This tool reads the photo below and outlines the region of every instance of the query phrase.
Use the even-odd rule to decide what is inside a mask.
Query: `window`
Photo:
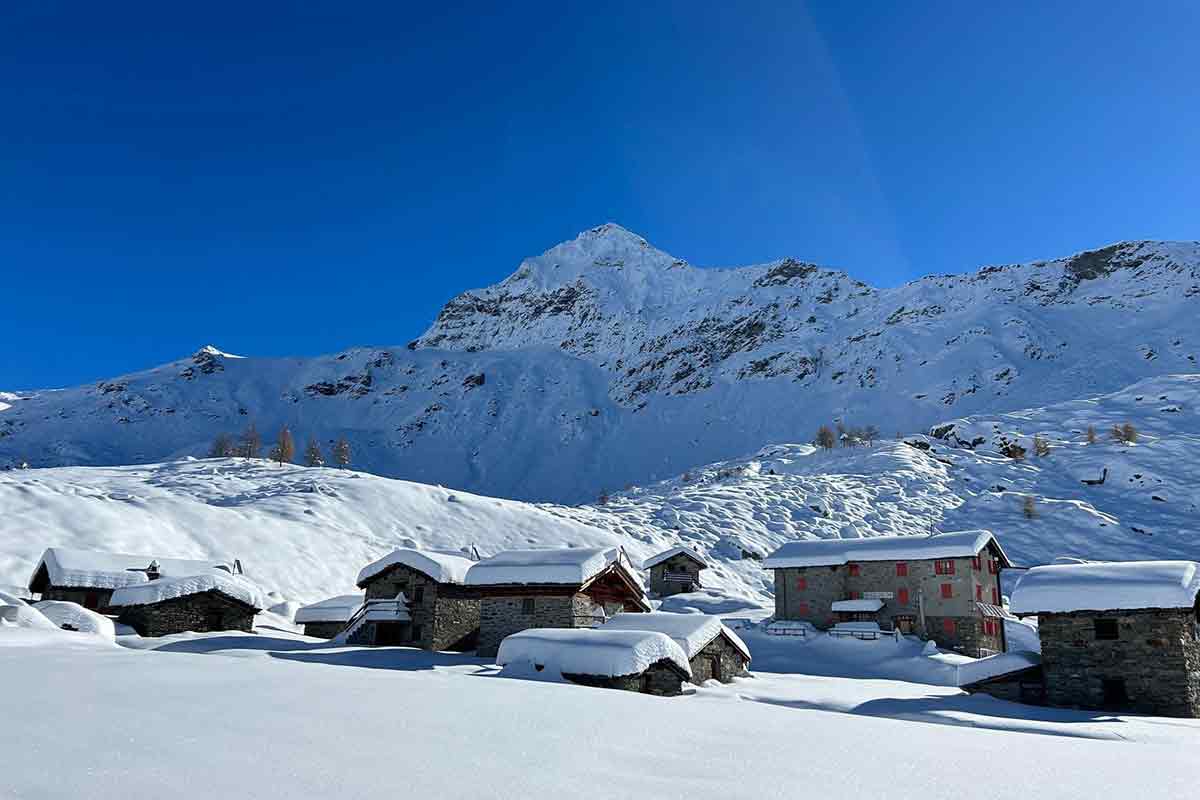
[[[1001,599],[999,589],[995,587],[991,588],[992,602],[995,605],[1001,605]]]
[[[972,566],[973,570],[978,571],[981,569],[981,559],[979,555],[972,557]]]
[[[796,585],[796,589],[799,591],[803,591],[807,590],[807,581],[805,577],[802,576],[797,578]]]
[[[895,566],[896,568],[896,577],[906,577],[908,574],[908,566],[906,562],[897,562]]]
[[[422,586],[416,588],[414,592],[414,602],[419,604],[423,602],[424,594],[424,587]]]
[[[810,612],[808,602],[799,602],[797,610],[799,616],[804,617],[808,616]]]
[[[956,627],[955,620],[951,618],[944,618],[942,624],[943,633],[952,636],[956,634]]]
[[[535,611],[535,602],[534,598],[523,598],[521,612],[524,615],[533,615]]]
[[[998,637],[1000,634],[1000,621],[990,618],[983,618],[983,631],[986,636]]]
[[[953,597],[953,585],[949,583],[942,583],[940,590],[941,597],[945,599],[949,599]]]
[[[980,585],[976,585],[975,588],[976,601],[982,601],[983,597],[983,587]]]
[[[87,592],[84,602],[84,607],[91,610],[95,610],[99,608],[99,594],[96,592]]]
[[[935,574],[940,575],[951,575],[955,574],[955,564],[953,560],[935,560]]]
[[[1121,678],[1115,679],[1102,679],[1102,687],[1104,703],[1105,708],[1118,709],[1128,705],[1129,699],[1125,680]]]
[[[856,563],[852,563],[848,565],[849,573],[850,577],[855,577],[860,576],[861,570],[860,565]]]
[[[1000,562],[994,559],[989,561],[989,573],[994,575],[999,574],[1000,568]]]
[[[906,588],[900,588],[897,592],[897,601],[899,605],[904,606],[908,605],[909,601],[909,590]]]
[[[863,594],[859,591],[850,591],[849,594],[849,599],[854,600],[861,599]]]
[[[1119,640],[1119,627],[1116,619],[1095,619],[1094,624],[1095,640]]]

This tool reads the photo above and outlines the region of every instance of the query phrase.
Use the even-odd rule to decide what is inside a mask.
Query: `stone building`
[[[660,597],[695,591],[701,587],[700,572],[708,566],[704,559],[692,549],[679,546],[653,556],[643,563],[643,569],[650,572],[650,591]]]
[[[1012,609],[1017,615],[1037,615],[1047,703],[1056,706],[1136,712],[1179,717],[1200,717],[1200,564],[1189,561],[1060,564],[1034,568],[1022,577],[1013,594]]]
[[[317,638],[331,639],[338,635],[346,626],[348,622],[363,605],[364,597],[360,594],[351,594],[332,597],[300,608],[295,613],[294,622],[304,626],[304,635]]]
[[[843,621],[875,621],[884,630],[894,630],[936,640],[941,646],[977,657],[1005,651],[1004,619],[1008,615],[1001,605],[1000,572],[1012,564],[990,531],[963,531],[925,536],[883,536],[855,539],[804,540],[786,543],[765,560],[765,566],[775,572],[775,614],[776,620],[803,621],[823,630]]]
[[[130,626],[141,636],[154,637],[186,632],[208,632],[234,630],[251,632],[255,615],[266,606],[266,599],[260,589],[244,577],[212,573],[187,577],[154,579],[138,585],[119,588],[112,593],[109,604],[118,614],[118,622]]]
[[[567,548],[506,551],[476,563],[467,574],[466,585],[478,593],[480,606],[479,656],[494,656],[502,640],[511,634],[531,628],[593,628],[615,613],[649,611],[641,585],[629,567],[623,549],[612,548]]]
[[[568,681],[591,687],[616,689],[663,696],[679,695],[682,691],[682,684],[692,678],[688,661],[680,646],[667,635],[652,631],[601,629],[542,629],[526,630],[507,636],[498,648],[497,663],[510,675],[560,676]]]
[[[668,636],[680,646],[689,662],[692,682],[699,685],[710,679],[728,683],[736,677],[746,675],[751,658],[750,651],[740,637],[724,625],[719,617],[713,615],[652,612],[632,614],[618,614],[607,621],[599,630],[636,630],[662,633]]]
[[[1001,653],[958,666],[959,688],[966,692],[987,694],[1000,699],[1032,705],[1045,705],[1045,682],[1039,653],[1029,652],[1008,652]]]
[[[352,644],[379,645],[408,645],[430,650],[469,650],[474,648],[480,625],[480,605],[478,592],[464,585],[467,572],[475,562],[459,553],[400,548],[363,568],[358,575],[357,586],[365,591],[365,605],[347,628],[346,641]]]
[[[242,574],[240,561],[201,560],[168,558],[149,555],[134,555],[58,547],[52,547],[45,550],[34,570],[28,585],[30,592],[44,600],[55,600],[73,602],[85,608],[103,613],[113,613],[108,600],[116,589],[145,583],[153,577],[182,577],[217,571],[227,574]]]

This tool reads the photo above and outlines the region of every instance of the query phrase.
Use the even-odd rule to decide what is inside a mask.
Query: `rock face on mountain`
[[[1200,347],[1200,243],[1129,242],[1052,261],[988,268],[969,275],[932,276],[892,289],[874,289],[844,274],[791,259],[736,269],[697,269],[616,225],[604,225],[526,261],[503,283],[451,299],[428,331],[406,347],[361,348],[309,359],[239,358],[209,346],[180,362],[78,388],[6,395],[0,414],[0,465],[27,462],[35,466],[133,463],[204,454],[218,431],[236,433],[252,421],[268,440],[285,423],[299,440],[349,438],[357,468],[507,497],[575,502],[595,498],[600,491],[653,480],[783,441],[807,441],[819,423],[836,419],[907,434],[948,418],[1009,410],[1100,394],[1155,375],[1196,371]]]

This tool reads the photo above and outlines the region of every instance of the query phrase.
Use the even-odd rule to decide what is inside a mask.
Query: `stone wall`
[[[1200,641],[1197,637],[1197,612],[1193,609],[1172,610],[1120,610],[1039,615],[1039,628],[1048,704],[1056,706],[1134,711],[1159,715],[1186,717],[1200,717]],[[1106,701],[1105,680],[1123,682],[1128,700],[1122,704]],[[1114,640],[1096,639],[1096,619],[1116,620],[1118,638]]]
[[[560,595],[539,594],[521,595],[484,595],[480,601],[480,627],[478,641],[478,655],[487,657],[496,655],[501,641],[509,635],[523,630],[535,628],[560,628],[591,627],[599,623],[592,615],[600,610],[587,599],[569,591]],[[527,598],[533,600],[533,613],[527,614],[524,610],[524,602]]]
[[[650,571],[650,587],[651,591],[663,597],[693,590],[701,586],[700,577],[701,567],[691,558],[681,554],[677,554],[666,561],[652,567]],[[693,586],[689,587],[686,583],[666,580],[665,576],[666,572],[687,574],[690,578]]]
[[[339,633],[344,628],[346,623],[342,622],[315,622],[311,623],[303,623],[304,635],[312,637],[326,639],[331,639]]]
[[[698,685],[709,679],[715,679],[728,683],[735,677],[746,674],[749,661],[745,655],[727,640],[724,635],[719,635],[691,658],[690,663],[692,674],[691,682]]]
[[[681,694],[684,676],[671,662],[663,660],[651,665],[644,673],[617,677],[570,674],[562,675],[566,680],[583,685],[601,688],[607,688],[644,693],[661,696],[673,696]]]
[[[72,602],[86,608],[90,608],[101,613],[115,613],[108,605],[114,589],[87,589],[46,586],[40,594],[40,600],[50,600]],[[95,603],[89,604],[88,599],[94,599]]]
[[[121,608],[118,621],[132,627],[143,637],[156,637],[189,631],[206,632],[233,630],[251,632],[255,613],[253,609],[214,592],[210,591],[148,605]]]

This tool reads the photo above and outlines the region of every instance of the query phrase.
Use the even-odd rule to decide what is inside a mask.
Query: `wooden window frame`
[[[943,599],[953,599],[953,583],[942,583],[940,586],[940,597]]]

